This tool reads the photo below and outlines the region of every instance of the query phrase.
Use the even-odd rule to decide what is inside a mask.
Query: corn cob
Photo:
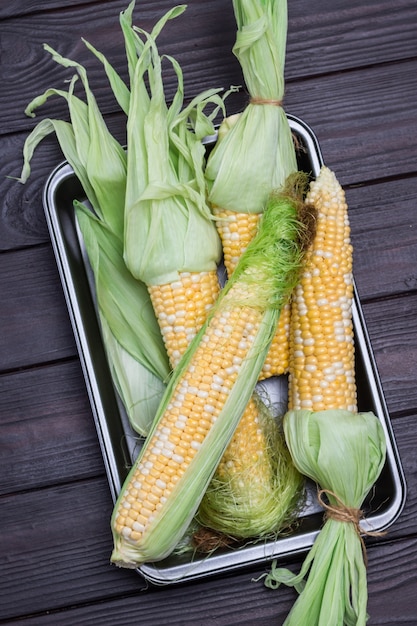
[[[312,182],[306,200],[317,208],[316,236],[307,254],[302,274],[292,299],[290,351],[289,409],[306,409],[317,411],[336,408],[356,411],[356,391],[354,365],[354,348],[353,325],[351,312],[353,292],[352,267],[352,247],[350,241],[350,232],[345,195],[333,172],[328,168],[323,166],[316,180]]]
[[[256,233],[262,213],[241,213],[230,210],[224,210],[213,206],[212,211],[216,219],[216,225],[221,239],[225,266],[228,276],[231,276],[241,256]],[[290,306],[288,302],[282,310],[275,337],[272,342],[263,367],[260,374],[260,379],[266,379],[272,376],[279,376],[288,372],[289,358],[289,332]]]
[[[248,233],[254,230],[265,205],[265,201],[272,190],[279,190],[289,175],[298,170],[295,148],[290,127],[283,107],[285,58],[287,27],[287,0],[232,0],[237,26],[236,39],[233,52],[241,65],[246,87],[250,97],[249,103],[241,114],[228,117],[220,126],[218,140],[208,159],[206,171],[209,193],[209,200],[215,212],[221,211],[233,229],[230,242],[226,221],[222,219],[221,235],[225,257],[229,258],[230,245],[232,264],[247,244]],[[261,379],[286,373],[288,369],[288,358],[289,306],[282,311],[276,338],[273,342],[260,376]],[[240,251],[236,251],[240,241]]]
[[[209,311],[216,300],[220,291],[218,275],[216,270],[202,272],[180,272],[176,281],[162,285],[150,285],[148,288],[153,306],[161,329],[162,335],[171,365],[174,368],[189,345],[206,320]]]
[[[197,517],[201,524],[234,539],[265,536],[280,531],[284,525],[288,524],[293,514],[301,485],[301,477],[293,464],[277,422],[270,412],[255,394],[240,422],[230,443],[220,461],[213,478],[205,493],[199,509]],[[295,197],[303,208],[305,224],[309,223],[308,236],[312,236],[312,209],[302,202],[305,179],[301,173],[289,178],[301,186],[293,191]],[[203,546],[208,536],[209,546],[213,543],[208,533],[203,532]],[[247,239],[247,246],[256,234],[252,233]],[[284,303],[281,313],[288,307],[288,303]],[[278,335],[276,331],[272,343],[275,343]],[[197,532],[197,545],[201,541]]]
[[[202,525],[235,538],[247,538],[276,532],[288,518],[298,495],[301,478],[291,461],[277,422],[261,402],[252,397],[246,407],[230,443],[221,459],[217,470],[206,492],[198,513],[198,520]],[[177,366],[181,357],[205,321],[209,311],[219,295],[219,284],[217,273],[213,271],[202,273],[181,272],[178,280],[161,286],[150,286],[149,291],[172,368]]]
[[[199,136],[189,131],[187,116],[179,110],[180,99],[176,97],[172,106],[168,110],[161,98],[160,62],[156,47],[149,37],[149,61],[155,70],[150,80],[151,98],[143,93],[140,60],[133,73],[128,124],[128,169],[126,213],[125,259],[133,274],[147,284],[153,306],[161,329],[171,366],[176,367],[182,355],[203,323],[219,292],[216,266],[220,258],[221,248],[214,221],[205,202],[205,181],[202,172],[205,152]],[[257,416],[257,408],[252,401],[245,409],[237,430],[234,448],[238,447],[243,432],[246,442],[249,435],[257,444],[256,454],[261,455],[268,445],[267,436],[261,431]],[[262,472],[257,487],[263,484],[262,494],[270,493],[272,467],[269,456],[265,457],[257,472]],[[200,132],[211,134],[211,126],[200,111],[196,119]],[[157,105],[160,109],[157,119],[159,134],[147,133]],[[124,18],[124,34],[130,40],[131,13]],[[178,96],[183,92],[179,85]],[[189,112],[195,114],[190,105]]]
[[[295,202],[271,202],[271,209],[264,214],[261,229],[241,260],[240,264],[211,311],[208,319],[177,366],[169,383],[150,434],[121,491],[112,516],[114,543],[112,562],[125,567],[136,567],[140,562],[160,560],[170,553],[185,532],[197,509],[205,490],[250,398],[275,329],[282,306],[296,282],[302,256],[299,235],[301,227],[296,218]]]
[[[363,504],[384,467],[387,447],[384,430],[378,417],[371,412],[357,412],[354,360],[353,320],[351,311],[353,294],[352,273],[352,252],[345,195],[333,172],[323,166],[307,197],[318,210],[316,238],[306,256],[306,264],[293,300],[290,366],[290,408],[283,420],[285,438],[295,466],[319,488],[318,499],[326,512],[323,525],[298,573],[274,565],[264,581],[267,587],[276,588],[282,583],[294,588],[300,593],[284,623],[288,626],[301,626],[315,624],[365,624],[367,620],[367,582],[366,557],[360,524]],[[369,535],[381,534],[373,531]]]
[[[222,541],[229,543],[237,540],[275,535],[290,525],[294,518],[303,483],[303,479],[293,463],[277,420],[255,392],[251,399],[204,495],[196,517],[202,527],[192,538],[200,551],[210,551]],[[215,530],[214,535],[209,529]]]

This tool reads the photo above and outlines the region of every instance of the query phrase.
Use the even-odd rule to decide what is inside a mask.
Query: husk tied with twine
[[[262,213],[267,199],[271,191],[281,189],[288,176],[297,170],[296,152],[289,123],[282,105],[284,94],[284,74],[287,28],[287,0],[232,0],[237,26],[237,33],[233,51],[241,66],[245,83],[249,96],[249,102],[241,115],[227,117],[220,127],[218,140],[208,159],[205,172],[209,194],[209,200],[212,206],[242,213]]]
[[[300,410],[288,412],[284,419],[285,436],[294,463],[301,473],[310,478],[320,486],[319,499],[325,510],[324,524],[298,574],[277,566],[275,561],[265,580],[266,587],[276,588],[283,583],[296,589],[300,594],[283,626],[361,626],[366,624],[367,608],[366,550],[361,535],[360,520],[364,516],[360,508],[366,496],[377,479],[384,465],[386,452],[386,441],[381,423],[373,413],[354,413],[344,410],[330,410],[319,412]],[[368,536],[382,534],[367,532]]]

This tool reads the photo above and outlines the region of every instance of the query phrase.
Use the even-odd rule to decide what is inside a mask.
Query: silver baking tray
[[[91,272],[74,216],[73,199],[85,201],[85,194],[69,163],[64,162],[53,171],[45,185],[43,201],[49,230],[79,354],[112,496],[115,501],[127,474],[141,446],[141,440],[131,428],[121,402],[113,386],[107,364],[95,307],[94,289]],[[277,558],[282,559],[305,552],[312,546],[322,524],[322,510],[316,501],[315,489],[312,485],[307,491],[306,502],[294,531],[275,540],[255,542],[236,549],[221,549],[207,557],[194,554],[173,555],[158,563],[143,564],[138,570],[150,583],[161,584],[190,580],[252,566]],[[353,311],[356,347],[356,366],[359,410],[372,411],[379,417],[385,432],[387,443],[387,459],[382,473],[364,506],[366,518],[362,523],[363,530],[383,531],[394,522],[402,510],[406,495],[406,485],[366,327],[356,290]],[[289,115],[289,121],[296,140],[299,168],[315,177],[323,162],[317,140],[310,128],[301,120]],[[285,402],[286,388],[286,377],[267,381],[268,390],[278,402]],[[216,139],[212,137],[206,141],[208,151]]]

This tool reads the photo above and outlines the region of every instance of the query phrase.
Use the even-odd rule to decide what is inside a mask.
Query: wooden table
[[[28,625],[140,624],[146,626],[201,624],[207,626],[282,624],[296,596],[291,589],[272,591],[253,581],[267,566],[177,586],[149,589],[138,574],[109,566],[112,543],[109,525],[112,503],[81,368],[43,212],[42,191],[49,173],[63,158],[54,138],[45,140],[36,153],[30,180],[24,187],[6,176],[20,176],[23,141],[36,122],[23,114],[27,102],[50,86],[65,88],[66,72],[42,50],[43,41],[87,66],[92,86],[110,127],[120,141],[124,140],[124,120],[111,96],[100,67],[81,42],[82,35],[103,51],[125,78],[124,50],[117,18],[128,2],[83,0],[14,0],[0,5],[0,196],[1,215],[0,312],[0,489],[0,623]],[[325,161],[336,173],[347,192],[355,253],[355,276],[408,486],[408,497],[403,512],[385,537],[368,547],[369,625],[417,625],[417,384],[417,6],[413,0],[382,0],[357,0],[290,0],[285,109],[308,123],[318,136]],[[184,16],[171,23],[160,39],[160,46],[183,65],[188,99],[205,88],[242,84],[240,69],[231,52],[236,31],[231,2],[192,0]],[[148,29],[172,4],[144,0],[135,8],[135,21]],[[67,117],[64,100],[53,99],[39,111],[39,117]],[[232,113],[244,105],[244,94],[232,100]],[[168,99],[173,92],[173,83],[168,85]],[[298,571],[301,557],[292,564]]]

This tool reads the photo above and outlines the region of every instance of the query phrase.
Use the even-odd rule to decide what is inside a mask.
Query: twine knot
[[[359,538],[361,543],[362,551],[365,564],[367,567],[367,556],[365,543],[363,537],[363,535],[375,537],[380,537],[385,535],[385,532],[375,531],[369,531],[361,529],[360,522],[364,517],[364,513],[361,509],[347,506],[341,500],[334,492],[324,489],[318,490],[318,501],[325,511],[325,521],[329,519],[347,523],[352,523]],[[336,500],[337,504],[335,505],[326,502],[323,498],[323,494],[330,495]]]
[[[261,105],[265,105],[265,104],[281,107],[284,101],[276,99],[271,99],[259,97],[251,97],[249,102],[250,104]]]

